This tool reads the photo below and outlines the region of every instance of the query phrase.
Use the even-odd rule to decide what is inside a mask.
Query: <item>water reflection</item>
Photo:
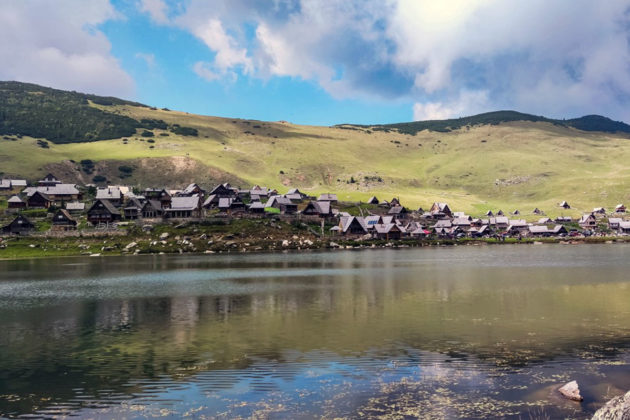
[[[396,409],[422,416],[471,417],[544,415],[587,416],[605,398],[630,388],[628,360],[630,337],[630,290],[626,276],[630,263],[626,258],[630,246],[597,246],[465,247],[438,249],[291,254],[177,257],[169,256],[40,260],[0,262],[0,415],[73,413],[92,418],[160,414],[178,418],[192,410],[198,416],[245,416],[273,414],[280,417],[313,416],[377,416]],[[554,400],[553,386],[574,377],[581,382],[586,401],[581,405]]]

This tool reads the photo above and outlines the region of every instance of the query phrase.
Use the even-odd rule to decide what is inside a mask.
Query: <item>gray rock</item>
[[[624,395],[612,399],[596,412],[592,418],[592,420],[630,420],[630,391]]]
[[[165,232],[161,234],[159,238],[161,240],[165,240],[169,237],[169,233],[167,232]]]
[[[576,401],[582,401],[583,397],[580,394],[579,388],[577,382],[575,380],[568,383],[563,386],[558,390],[565,398]]]

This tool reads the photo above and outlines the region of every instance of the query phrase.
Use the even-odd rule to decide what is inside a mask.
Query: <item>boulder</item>
[[[566,384],[559,389],[560,394],[566,398],[575,401],[582,401],[583,398],[580,393],[577,381],[574,380]]]
[[[125,248],[127,250],[129,250],[137,246],[137,243],[136,242],[132,242],[128,244]]]
[[[284,247],[288,247],[290,244],[288,240],[283,240],[282,242],[282,246]]]
[[[592,420],[630,420],[630,391],[624,395],[612,399],[596,412],[592,418]]]
[[[162,233],[159,237],[160,240],[164,240],[168,239],[169,235],[169,233],[167,232],[163,232],[165,233]]]

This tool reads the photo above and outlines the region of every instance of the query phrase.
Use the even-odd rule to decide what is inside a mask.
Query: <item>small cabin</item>
[[[73,230],[77,228],[77,222],[70,214],[66,209],[60,209],[53,215],[52,222],[52,230]]]
[[[2,228],[2,232],[6,234],[13,234],[18,235],[25,234],[35,229],[35,225],[31,222],[23,215],[18,215],[14,220],[7,225]]]

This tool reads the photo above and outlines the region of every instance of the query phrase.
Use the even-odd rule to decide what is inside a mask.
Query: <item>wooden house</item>
[[[626,208],[624,204],[618,204],[615,208],[615,212],[618,213],[624,213],[626,212]]]
[[[54,174],[48,173],[45,177],[38,181],[38,185],[41,186],[54,186],[63,182],[53,175]]]
[[[405,207],[399,205],[391,207],[388,211],[387,214],[396,218],[397,219],[405,219],[409,216],[409,212],[408,211]]]
[[[367,204],[379,205],[379,200],[374,196],[372,196],[369,200],[368,198]]]
[[[170,193],[164,189],[146,189],[143,194],[147,200],[154,200],[160,202],[162,209],[165,209],[171,207],[172,197]]]
[[[7,205],[8,209],[22,209],[26,208],[27,204],[27,203],[22,200],[19,196],[16,195],[11,197],[7,200]]]
[[[156,200],[147,200],[142,204],[141,212],[142,218],[157,218],[162,217],[164,210],[160,201]]]
[[[561,207],[565,209],[569,209],[572,207],[567,203],[569,202],[563,201],[558,205]]]
[[[119,210],[115,207],[107,200],[96,200],[89,209],[87,213],[87,218],[89,222],[95,225],[100,224],[106,224],[111,223],[117,221],[121,219],[121,214]]]
[[[361,217],[350,216],[340,218],[339,231],[342,235],[349,236],[359,236],[364,235],[368,233],[368,229],[363,218]]]
[[[107,200],[116,207],[118,207],[122,204],[123,196],[121,190],[117,187],[106,187],[102,188],[98,188],[96,194],[96,200]]]
[[[290,199],[282,196],[275,195],[270,197],[268,201],[264,204],[266,208],[276,208],[280,210],[281,214],[293,214],[297,213],[297,204],[293,203]]]
[[[302,214],[310,216],[328,217],[333,215],[332,211],[331,202],[327,201],[310,201],[302,211]]]
[[[224,184],[217,185],[210,193],[210,195],[214,195],[218,197],[219,198],[232,198],[236,196],[238,191],[231,187],[232,186],[228,183],[224,183]]]
[[[27,204],[29,208],[48,208],[52,205],[52,201],[48,195],[39,191],[35,191],[34,193],[27,198]]]
[[[197,195],[200,197],[204,197],[206,192],[205,190],[201,188],[198,184],[194,183],[190,183],[184,190],[179,193],[180,196],[186,196],[191,197],[189,196]]]
[[[251,202],[248,206],[247,209],[250,213],[257,214],[264,214],[265,212],[265,206],[262,202],[258,201],[253,201],[255,202]]]
[[[374,234],[378,239],[391,240],[400,240],[404,232],[404,227],[403,227],[394,223],[390,223],[386,224],[379,224],[375,225],[374,230]]]
[[[435,216],[436,215],[444,215],[444,217],[450,217],[452,216],[452,212],[450,208],[447,203],[434,202],[429,211],[431,213]]]
[[[52,230],[73,230],[77,228],[78,223],[70,214],[66,209],[60,209],[53,215],[52,222]]]
[[[171,207],[164,210],[164,217],[173,218],[199,218],[201,215],[201,201],[199,196],[194,195],[190,197],[173,197],[171,203]]]
[[[69,202],[65,204],[66,211],[67,209],[70,214],[77,214],[81,213],[86,210],[85,209],[85,203],[76,201],[72,201],[74,202]]]
[[[590,214],[584,214],[580,219],[578,222],[579,226],[583,228],[584,229],[588,229],[593,228],[597,226],[597,220],[594,214],[592,213],[588,213]]]
[[[31,222],[23,215],[19,215],[11,222],[2,228],[2,232],[6,234],[16,234],[18,235],[27,233],[35,229],[35,225]]]

